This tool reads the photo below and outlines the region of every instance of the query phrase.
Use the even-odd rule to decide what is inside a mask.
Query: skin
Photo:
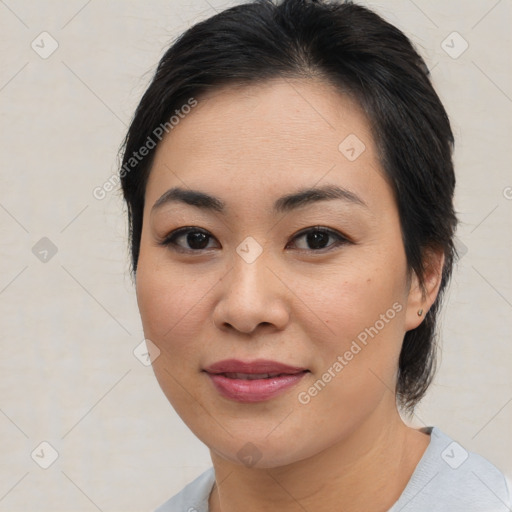
[[[318,79],[275,80],[263,84],[218,90],[205,97],[159,144],[146,189],[141,245],[136,280],[137,297],[145,335],[161,352],[153,363],[155,375],[168,400],[195,435],[209,447],[217,481],[209,500],[211,512],[278,510],[342,511],[387,511],[399,497],[430,441],[430,436],[406,425],[398,413],[394,394],[400,349],[405,332],[418,326],[424,317],[416,314],[421,307],[426,313],[438,293],[443,257],[433,252],[423,291],[407,267],[396,204],[381,167],[367,119],[355,102]],[[264,358],[310,369],[298,385],[265,402],[244,404],[219,396],[203,367],[226,358],[246,360]],[[402,308],[307,405],[299,402],[298,393],[311,387],[349,348],[360,332],[371,326],[397,302]],[[271,207],[277,198],[301,189],[328,184],[338,185],[357,195],[366,207],[337,199],[314,203],[289,213],[274,215]],[[181,203],[167,204],[151,212],[152,206],[165,191],[174,186],[200,190],[226,202],[227,213],[209,212]],[[202,250],[188,245],[186,234],[176,241],[184,252],[157,243],[182,226],[194,226],[210,233]],[[326,227],[348,238],[349,242],[338,246],[335,237],[326,238],[320,250],[297,232],[316,226]],[[352,162],[337,148],[349,134],[356,134],[367,148]],[[248,235],[259,243],[263,252],[249,265],[235,250]],[[246,466],[236,453],[250,442],[259,461]]]

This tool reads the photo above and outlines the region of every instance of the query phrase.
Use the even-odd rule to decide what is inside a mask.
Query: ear
[[[425,274],[423,287],[421,286],[417,275],[414,271],[411,277],[406,312],[405,327],[406,331],[412,330],[420,325],[424,319],[426,314],[434,302],[438,294],[442,278],[442,272],[444,264],[444,252],[442,248],[439,249],[426,249],[424,255]]]

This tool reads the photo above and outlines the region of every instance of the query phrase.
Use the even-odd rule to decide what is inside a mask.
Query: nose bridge
[[[240,286],[244,294],[251,294],[259,292],[264,288],[263,284],[268,283],[269,271],[267,267],[269,263],[268,253],[264,250],[263,245],[252,236],[248,236],[236,247],[233,259],[233,274],[231,287],[236,287]]]
[[[240,259],[248,265],[251,265],[259,259],[261,260],[261,256],[264,251],[263,247],[255,238],[251,236],[247,236],[236,248],[236,252]]]
[[[215,312],[217,326],[228,324],[240,331],[249,332],[256,328],[260,323],[271,324],[280,328],[286,323],[288,316],[287,307],[283,299],[283,290],[279,289],[280,285],[269,269],[272,265],[270,254],[264,251],[263,247],[253,236],[248,236],[236,247],[233,258],[231,271],[222,291],[222,295]]]

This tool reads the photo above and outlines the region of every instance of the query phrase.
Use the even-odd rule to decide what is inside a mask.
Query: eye
[[[158,244],[167,247],[173,246],[173,248],[179,252],[198,252],[196,251],[207,249],[208,241],[213,236],[206,231],[195,227],[184,227],[172,232],[161,241]],[[184,247],[176,242],[183,237],[189,246],[189,248]]]
[[[336,231],[320,226],[316,226],[302,231],[294,236],[293,240],[304,238],[306,244],[310,245],[310,247],[302,250],[310,250],[318,252],[324,249],[331,250],[331,249],[351,242],[347,238]],[[334,243],[327,245],[327,241],[331,237],[335,239]]]
[[[198,252],[213,247],[208,247],[208,242],[214,237],[205,230],[200,229],[196,227],[184,227],[172,232],[161,241],[160,240],[159,245],[167,247],[171,247],[179,252]],[[316,226],[302,231],[293,237],[292,240],[304,239],[309,248],[299,248],[299,250],[308,250],[318,252],[326,249],[328,250],[351,242],[347,238],[336,231],[320,226]],[[177,243],[180,239],[184,239],[188,247],[184,247],[181,243]],[[335,238],[334,243],[327,244],[329,238]]]

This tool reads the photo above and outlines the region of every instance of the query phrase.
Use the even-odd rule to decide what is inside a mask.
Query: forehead
[[[274,79],[261,83],[238,86],[227,85],[198,99],[198,104],[189,115],[184,117],[167,137],[170,146],[192,151],[195,158],[206,152],[210,153],[218,147],[222,147],[224,151],[235,151],[239,144],[244,144],[244,150],[253,149],[250,154],[265,154],[264,147],[256,147],[257,142],[265,142],[266,150],[279,150],[307,148],[317,154],[330,145],[335,151],[343,137],[352,132],[371,145],[369,124],[357,102],[350,97],[337,91],[332,85],[320,81],[292,79]]]
[[[373,188],[385,185],[379,163],[368,120],[357,102],[328,84],[316,80],[277,79],[259,84],[223,87],[197,99],[198,104],[174,126],[158,146],[146,190],[147,202],[153,204],[166,189],[176,185],[197,189],[206,187],[220,197],[231,192],[243,194],[243,189],[250,186],[252,197],[258,194],[276,194],[283,189],[310,187],[326,178],[349,188]]]

